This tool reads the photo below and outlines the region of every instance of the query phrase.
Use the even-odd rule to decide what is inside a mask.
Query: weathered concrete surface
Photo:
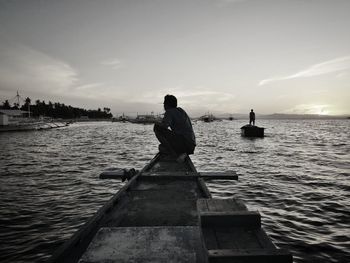
[[[87,250],[84,254],[80,262],[106,262],[110,263],[115,262],[160,262],[164,262],[168,263],[175,262],[206,262],[200,236],[200,227],[178,226],[176,227],[123,227],[101,228],[90,244]]]

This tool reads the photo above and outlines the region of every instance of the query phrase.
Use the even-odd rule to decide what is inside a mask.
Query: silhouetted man
[[[251,120],[249,122],[250,126],[252,122],[254,126],[255,124],[255,114],[252,108],[251,111],[249,115],[249,119]]]
[[[185,111],[181,108],[177,106],[177,100],[175,96],[171,95],[166,95],[164,98],[164,105],[165,113],[163,118],[161,122],[154,125],[154,132],[160,143],[159,148],[160,153],[163,153],[169,155],[176,156],[178,161],[183,161],[188,154],[193,154],[196,144],[195,136],[190,119]]]

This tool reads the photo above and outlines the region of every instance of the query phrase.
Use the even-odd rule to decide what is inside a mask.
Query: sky
[[[163,99],[166,94],[174,94],[178,99],[178,105],[194,116],[210,113],[248,113],[252,108],[258,114],[269,114],[276,113],[337,115],[350,114],[350,0],[164,0],[45,0],[0,0],[0,102],[13,98],[18,90],[22,97],[62,103],[88,109],[110,107],[113,114],[159,113],[163,111]]]

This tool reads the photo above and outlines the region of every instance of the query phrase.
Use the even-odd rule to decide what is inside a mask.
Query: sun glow
[[[329,111],[323,108],[319,108],[316,114],[321,115],[328,115],[331,113]]]
[[[309,110],[309,114],[325,115],[329,115],[330,113],[329,108],[328,110],[328,105],[312,105],[312,106]]]
[[[302,105],[297,105],[291,109],[285,111],[284,113],[293,114],[306,114],[325,115],[332,115],[332,113],[330,110],[330,105],[312,104],[300,104]]]

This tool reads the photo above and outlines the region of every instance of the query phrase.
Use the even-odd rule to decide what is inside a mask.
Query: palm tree
[[[25,100],[25,105],[27,106],[28,112],[28,117],[30,117],[30,108],[31,100],[28,96]]]
[[[10,104],[8,100],[5,100],[5,102],[3,102],[3,108],[6,109],[11,109],[11,108]]]
[[[28,96],[25,100],[25,103],[29,105],[31,104],[31,100]]]

